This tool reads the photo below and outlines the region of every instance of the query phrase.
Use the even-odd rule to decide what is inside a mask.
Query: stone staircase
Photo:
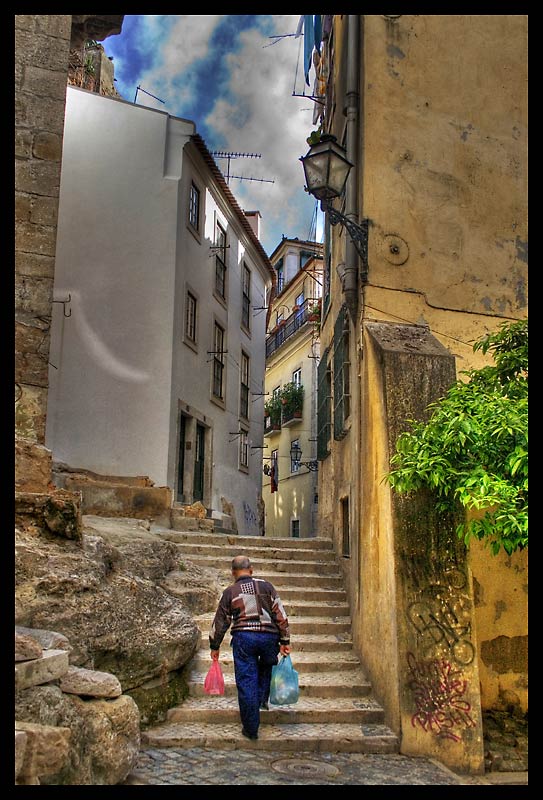
[[[271,750],[370,753],[398,753],[398,738],[384,723],[384,711],[372,696],[372,689],[352,648],[349,608],[338,563],[330,541],[325,539],[279,539],[177,532],[175,538],[178,547],[193,564],[225,570],[225,587],[230,579],[230,561],[235,554],[247,554],[253,562],[255,576],[265,578],[275,585],[289,615],[293,664],[299,674],[300,698],[293,706],[270,706],[270,711],[262,711],[258,741],[247,740],[241,733],[229,631],[222,643],[220,658],[225,680],[225,694],[219,697],[206,695],[203,688],[204,678],[211,663],[208,646],[208,636],[213,613],[196,617],[201,631],[201,647],[189,667],[189,695],[183,704],[169,710],[167,720],[142,732],[142,747],[175,747],[179,748],[212,747],[218,749],[267,749]]]

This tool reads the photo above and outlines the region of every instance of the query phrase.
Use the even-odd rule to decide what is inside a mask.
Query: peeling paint
[[[390,44],[387,47],[387,53],[392,57],[401,59],[405,58],[405,53],[398,47],[394,45]]]
[[[518,235],[515,240],[515,244],[517,251],[517,259],[518,259],[528,264],[528,241],[522,241]]]

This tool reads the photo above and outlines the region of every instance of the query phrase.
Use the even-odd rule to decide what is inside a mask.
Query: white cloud
[[[190,78],[190,66],[195,62],[208,56],[210,39],[221,19],[221,15],[181,15],[169,18],[172,22],[165,37],[161,23],[162,16],[145,15],[144,20],[144,36],[147,48],[151,44],[160,54],[160,62],[141,76],[140,85],[166,102],[162,105],[146,95],[138,95],[138,103],[163,110],[181,107],[189,102],[193,95],[194,85]],[[182,83],[178,80],[181,75],[186,76]]]
[[[263,218],[264,245],[269,252],[278,244],[282,232],[287,236],[305,238],[309,231],[313,201],[303,194],[303,170],[298,158],[307,151],[306,139],[313,127],[312,110],[302,111],[311,107],[312,101],[292,97],[298,52],[298,40],[289,37],[270,47],[270,39],[254,28],[240,34],[240,50],[225,57],[225,65],[230,74],[228,97],[218,99],[205,122],[223,136],[228,150],[262,153],[262,160],[239,160],[231,162],[231,173],[247,176],[274,179],[274,184],[262,184],[232,180],[230,185],[240,205],[248,209],[259,209]],[[298,16],[274,17],[276,32],[282,34],[296,31]],[[277,240],[268,239],[273,233]]]

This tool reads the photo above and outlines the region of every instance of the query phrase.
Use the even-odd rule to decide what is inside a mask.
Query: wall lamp
[[[331,225],[341,224],[346,228],[359,255],[367,265],[368,220],[364,220],[359,225],[332,207],[331,201],[342,194],[351,169],[354,165],[347,158],[344,148],[338,144],[336,137],[330,134],[323,134],[317,143],[311,145],[309,151],[304,157],[300,157],[304,171],[306,183],[306,191],[317,199],[321,201],[321,210],[328,214]]]
[[[290,453],[291,463],[299,466],[303,466],[307,467],[311,471],[318,471],[318,460],[304,461],[301,460],[302,455],[302,451],[298,443],[294,443],[290,449]]]

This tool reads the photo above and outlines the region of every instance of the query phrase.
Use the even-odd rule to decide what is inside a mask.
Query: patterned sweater
[[[232,634],[238,631],[246,631],[276,633],[279,637],[280,644],[288,645],[290,642],[288,618],[280,598],[274,586],[268,581],[245,575],[239,578],[231,585],[224,590],[212,624],[209,640],[211,650],[218,650],[228,629],[232,624]]]

